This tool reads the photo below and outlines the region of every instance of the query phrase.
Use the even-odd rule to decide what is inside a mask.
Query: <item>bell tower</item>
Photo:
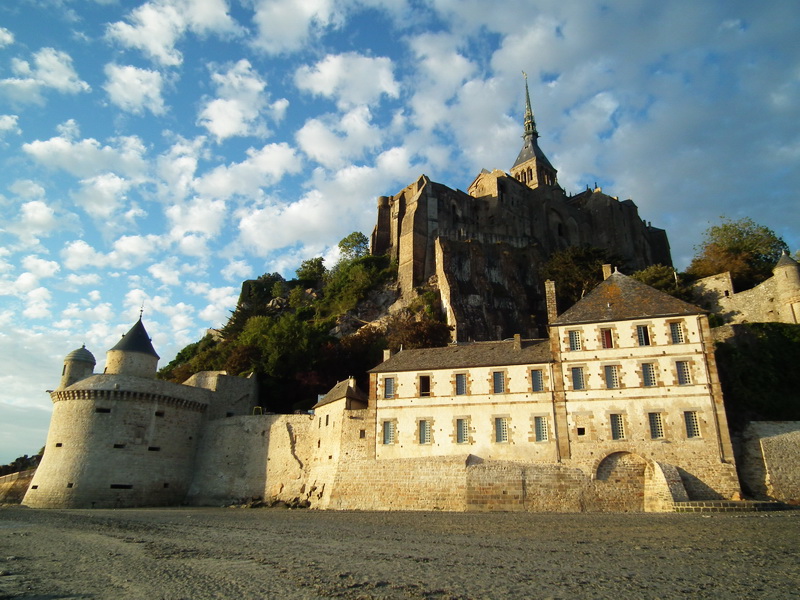
[[[557,172],[539,147],[537,141],[539,137],[531,105],[527,78],[527,74],[523,72],[525,79],[526,108],[524,119],[524,132],[523,136],[524,144],[511,170],[511,176],[533,189],[542,186],[557,186]]]

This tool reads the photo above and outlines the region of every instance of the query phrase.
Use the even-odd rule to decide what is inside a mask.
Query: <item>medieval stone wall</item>
[[[788,422],[764,421],[750,423],[745,430],[743,437],[742,455],[739,470],[743,485],[755,498],[774,500],[800,505],[800,471],[797,467],[800,462],[800,422]]]

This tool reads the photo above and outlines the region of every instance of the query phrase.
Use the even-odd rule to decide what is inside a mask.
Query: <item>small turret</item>
[[[134,325],[107,354],[105,374],[112,374],[129,375],[148,378],[155,378],[159,356],[154,349],[150,339],[140,317]]]
[[[773,270],[779,304],[778,309],[781,322],[790,323],[800,323],[800,265],[784,252]]]
[[[74,350],[65,357],[62,372],[61,380],[57,389],[60,390],[68,387],[79,381],[84,379],[92,375],[96,362],[95,358],[91,352],[86,349],[84,344],[82,347]]]

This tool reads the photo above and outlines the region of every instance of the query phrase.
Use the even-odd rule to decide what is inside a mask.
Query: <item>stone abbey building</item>
[[[557,172],[538,145],[538,134],[526,82],[526,107],[522,148],[509,174],[499,170],[481,172],[464,192],[432,181],[424,175],[392,197],[378,198],[378,216],[371,240],[372,254],[387,254],[398,263],[401,297],[413,298],[415,288],[434,279],[441,295],[448,323],[454,327],[454,341],[503,339],[518,333],[533,337],[544,335],[545,303],[539,269],[555,251],[576,245],[604,248],[620,259],[625,269],[632,272],[654,264],[672,265],[666,232],[643,221],[633,200],[620,201],[596,188],[570,196],[558,185]]]

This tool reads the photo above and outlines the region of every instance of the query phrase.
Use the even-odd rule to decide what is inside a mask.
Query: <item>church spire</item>
[[[524,133],[523,137],[533,136],[534,138],[538,138],[539,136],[536,126],[530,99],[528,84],[528,77],[524,70],[523,74],[525,81],[525,88],[526,106],[524,118]]]
[[[537,141],[539,134],[537,130],[530,99],[527,74],[523,71],[525,82],[525,98],[526,104],[524,122],[523,146],[510,172],[512,176],[530,188],[534,189],[541,186],[557,186],[557,172],[546,157],[540,148]]]

